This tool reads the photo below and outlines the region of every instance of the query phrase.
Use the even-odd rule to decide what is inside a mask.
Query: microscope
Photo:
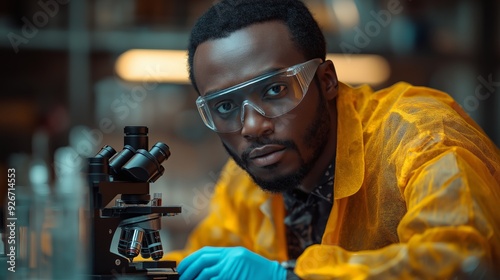
[[[90,235],[91,246],[90,253],[90,271],[93,279],[115,279],[123,277],[127,279],[178,279],[175,261],[162,261],[163,251],[160,234],[162,216],[174,216],[181,212],[181,206],[162,206],[161,193],[155,193],[151,199],[149,184],[154,182],[165,172],[162,164],[170,155],[169,147],[160,141],[148,149],[148,128],[144,126],[125,126],[124,131],[124,148],[118,153],[112,147],[105,145],[95,156],[88,159],[88,176],[90,187],[91,230]],[[140,255],[142,261],[133,261]]]

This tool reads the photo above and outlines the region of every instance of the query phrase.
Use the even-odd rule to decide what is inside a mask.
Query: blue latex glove
[[[282,280],[286,279],[286,270],[276,261],[269,260],[243,247],[205,247],[188,256],[178,265],[177,269],[180,276],[180,280],[198,279],[202,280],[207,279],[265,279]]]

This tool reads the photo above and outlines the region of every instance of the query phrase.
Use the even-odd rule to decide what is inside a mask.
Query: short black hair
[[[188,48],[188,56],[189,76],[192,84],[197,92],[199,93],[194,76],[193,61],[194,55],[197,48],[200,44],[208,40],[228,37],[231,33],[256,23],[271,21],[276,20],[284,22],[291,34],[292,40],[307,59],[321,58],[325,61],[326,51],[326,44],[324,36],[318,24],[306,6],[300,0],[222,0],[214,5],[204,14],[197,20],[191,32]]]

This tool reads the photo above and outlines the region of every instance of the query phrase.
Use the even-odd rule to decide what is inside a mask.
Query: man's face
[[[318,79],[314,79],[309,86],[308,93],[297,107],[284,115],[274,118],[267,118],[249,106],[245,107],[242,129],[235,132],[218,134],[226,150],[241,167],[247,171],[257,184],[265,190],[279,192],[297,187],[315,166],[329,140],[331,125],[330,113],[327,107],[327,102],[318,87]],[[201,96],[236,85],[266,73],[305,62],[306,60],[291,40],[289,31],[283,23],[274,21],[254,25],[232,33],[229,37],[208,41],[199,45],[194,56],[194,73]],[[330,155],[328,161],[333,159]]]

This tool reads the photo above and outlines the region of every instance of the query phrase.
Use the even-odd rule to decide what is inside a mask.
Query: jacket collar
[[[337,142],[335,171],[334,188],[334,198],[338,199],[350,196],[356,193],[360,188],[364,179],[364,165],[365,167],[364,156],[363,131],[361,123],[361,118],[356,107],[356,95],[362,94],[363,90],[372,90],[367,88],[354,89],[343,83],[339,83],[339,87],[337,99],[337,110],[338,114],[337,133]]]

